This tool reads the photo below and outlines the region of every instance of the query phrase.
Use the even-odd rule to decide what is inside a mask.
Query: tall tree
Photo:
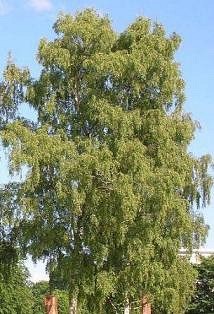
[[[151,302],[158,304],[161,313],[182,313],[193,289],[194,272],[186,260],[178,256],[179,248],[184,247],[190,250],[203,242],[207,231],[203,219],[194,208],[204,206],[209,202],[211,179],[207,172],[210,161],[209,155],[198,159],[188,153],[188,146],[194,136],[196,124],[183,108],[184,98],[184,83],[174,56],[180,44],[180,38],[175,34],[167,36],[162,26],[142,17],[138,19],[121,34],[114,32],[108,19],[91,10],[86,10],[75,15],[64,14],[59,17],[54,25],[56,37],[53,41],[41,40],[38,53],[38,59],[42,69],[39,80],[27,80],[25,101],[37,111],[38,117],[37,125],[20,121],[9,124],[2,134],[4,141],[11,146],[10,171],[18,171],[27,166],[28,172],[25,180],[19,187],[19,206],[23,214],[18,225],[13,231],[23,249],[35,258],[46,258],[51,272],[56,272],[70,291],[70,313],[76,313],[78,306],[82,313],[110,313],[130,302],[137,300],[143,295],[147,295]]]

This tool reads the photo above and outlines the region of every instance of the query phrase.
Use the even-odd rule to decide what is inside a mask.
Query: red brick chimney
[[[44,302],[46,314],[58,314],[58,309],[57,298],[51,295],[49,295],[45,297]]]
[[[141,312],[139,313],[144,314],[151,314],[151,305],[148,301],[148,298],[145,296],[144,296],[141,301]]]

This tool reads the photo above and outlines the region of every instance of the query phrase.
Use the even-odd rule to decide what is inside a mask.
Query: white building
[[[199,264],[201,259],[201,257],[208,257],[213,255],[214,257],[214,249],[194,249],[192,253],[192,255],[188,255],[190,254],[185,249],[181,249],[180,251],[180,255],[183,256],[189,256],[190,260],[191,263],[195,264]]]

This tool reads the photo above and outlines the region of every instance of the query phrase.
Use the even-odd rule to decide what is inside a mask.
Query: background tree
[[[68,291],[56,289],[53,292],[54,296],[56,296],[58,301],[58,313],[61,314],[65,314],[69,313],[69,298]]]
[[[44,301],[45,296],[49,294],[50,294],[49,285],[50,284],[46,281],[42,281],[32,284],[32,288],[33,302],[33,313],[36,314],[45,314]]]
[[[33,304],[33,314],[45,314],[44,301],[45,296],[50,294],[55,296],[56,298],[57,296],[58,306],[58,313],[61,314],[67,314],[68,312],[69,307],[68,296],[68,291],[62,290],[52,286],[51,289],[48,281],[41,281],[36,283],[32,284]]]
[[[28,275],[27,271],[25,267],[19,263],[10,263],[10,265],[7,264],[0,259],[0,314],[31,314],[32,310],[33,300],[28,280]],[[2,250],[0,248],[0,254],[2,254]],[[8,248],[5,253],[8,254]]]
[[[196,285],[195,293],[192,299],[188,311],[186,312],[191,314],[204,313],[213,313],[214,311],[214,258],[213,256],[208,258],[203,258],[200,264],[196,265],[195,269],[196,268],[198,272],[197,284]]]
[[[184,247],[190,250],[203,242],[206,234],[206,227],[201,216],[193,208],[207,205],[212,182],[207,172],[210,161],[209,156],[194,158],[188,151],[188,146],[194,136],[196,124],[183,109],[184,95],[184,85],[178,65],[173,58],[181,40],[175,33],[168,37],[162,26],[140,17],[121,34],[114,32],[108,18],[100,16],[94,11],[86,10],[74,16],[68,14],[60,15],[54,26],[56,37],[53,41],[41,40],[38,53],[38,60],[43,69],[38,80],[18,78],[28,86],[23,99],[39,114],[37,124],[20,120],[8,125],[1,135],[5,143],[11,146],[10,171],[19,172],[24,165],[28,170],[25,181],[19,185],[18,203],[23,215],[12,231],[24,251],[32,254],[33,258],[46,258],[51,272],[56,271],[68,287],[70,298],[70,313],[76,313],[78,305],[83,313],[112,313],[118,305],[122,308],[127,299],[133,301],[146,294],[152,303],[158,303],[161,313],[183,313],[194,286],[194,271],[185,259],[178,257],[179,248]]]

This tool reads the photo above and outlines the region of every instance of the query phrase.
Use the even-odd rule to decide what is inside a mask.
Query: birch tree
[[[141,16],[120,34],[114,31],[108,17],[101,16],[92,10],[86,10],[75,15],[61,14],[54,25],[55,40],[41,39],[38,51],[38,61],[41,67],[40,78],[22,80],[24,102],[36,110],[38,118],[36,123],[17,118],[2,131],[3,142],[10,147],[10,172],[20,172],[24,166],[28,170],[25,181],[19,184],[19,208],[23,214],[13,232],[24,252],[30,253],[34,259],[45,258],[51,273],[57,272],[69,291],[71,313],[114,313],[117,308],[125,308],[128,299],[130,303],[139,299],[144,295],[164,313],[183,313],[193,289],[195,274],[190,265],[178,255],[180,247],[190,250],[204,242],[207,230],[199,210],[209,202],[209,195],[212,182],[208,174],[210,156],[194,157],[189,151],[189,145],[193,139],[197,125],[184,108],[184,83],[175,55],[181,40],[177,34],[167,35],[163,27]]]

